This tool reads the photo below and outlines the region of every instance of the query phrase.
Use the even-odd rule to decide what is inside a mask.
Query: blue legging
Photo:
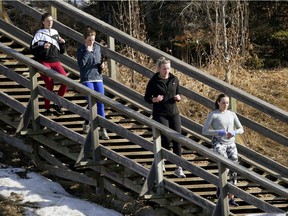
[[[100,82],[84,82],[83,84],[89,88],[98,92],[104,95],[104,86],[102,81]],[[104,104],[98,101],[97,102],[97,114],[103,117],[105,117],[105,115]],[[88,102],[87,110],[88,108],[89,110],[89,99],[87,95],[86,98]]]

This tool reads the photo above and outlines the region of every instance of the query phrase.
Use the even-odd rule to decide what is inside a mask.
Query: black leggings
[[[153,117],[154,120],[176,131],[180,133],[181,133],[181,123],[180,114],[177,114],[173,116],[163,116],[155,114]],[[173,152],[176,154],[181,157],[182,153],[180,144],[173,140],[172,139],[173,147]],[[166,136],[162,135],[161,136],[161,143],[164,148],[169,150],[170,142],[170,141]]]

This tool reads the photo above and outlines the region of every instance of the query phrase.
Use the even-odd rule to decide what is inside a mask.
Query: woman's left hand
[[[236,132],[234,131],[230,132],[228,132],[227,135],[228,140],[229,139],[235,136],[236,134]]]
[[[103,61],[100,65],[101,69],[104,69],[105,66]]]
[[[65,40],[63,38],[59,38],[58,42],[61,43],[65,43]]]
[[[177,101],[177,102],[181,100],[181,96],[178,94],[174,96],[174,100]]]

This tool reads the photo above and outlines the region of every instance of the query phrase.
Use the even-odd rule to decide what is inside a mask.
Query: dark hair
[[[42,14],[41,19],[41,27],[44,28],[44,27],[43,23],[46,18],[51,16],[52,18],[52,15],[51,14],[46,12],[47,13]]]
[[[219,109],[219,104],[218,104],[221,100],[222,98],[227,97],[229,97],[225,94],[223,93],[219,95],[218,96],[215,102],[215,109]]]
[[[90,36],[96,36],[96,31],[92,29],[89,27],[88,27],[83,34],[83,35],[85,39]]]

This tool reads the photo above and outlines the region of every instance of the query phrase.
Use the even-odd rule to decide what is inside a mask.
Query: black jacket
[[[158,103],[153,103],[153,116],[157,115],[161,115],[169,117],[179,113],[179,111],[176,103],[177,103],[174,99],[174,95],[180,94],[179,89],[179,81],[177,77],[170,73],[170,75],[168,79],[161,79],[159,76],[159,72],[158,72],[151,78],[147,85],[147,86],[144,98],[148,103],[152,103],[152,97],[156,97],[159,95],[163,95],[164,97],[162,101]]]

